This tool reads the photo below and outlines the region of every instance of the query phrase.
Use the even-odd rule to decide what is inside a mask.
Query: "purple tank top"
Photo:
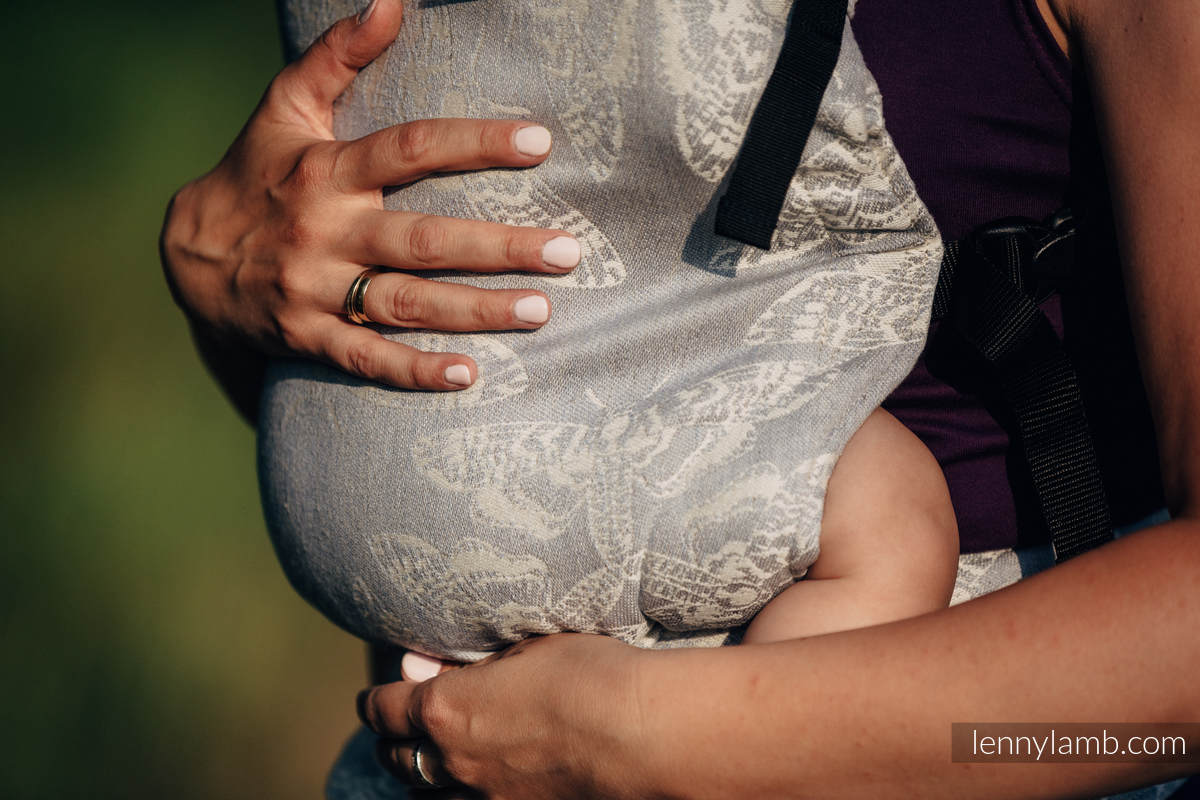
[[[1070,66],[1032,0],[859,0],[852,26],[865,58],[881,89],[886,124],[921,195],[947,241],[962,237],[981,224],[1000,217],[1017,215],[1040,219],[1063,206],[1068,192],[1071,107]],[[1035,510],[1015,501],[1009,478],[1020,482],[1019,465],[1009,468],[1009,438],[970,387],[952,386],[941,378],[931,349],[884,405],[923,440],[944,468],[958,520],[963,553],[1014,546]],[[1061,333],[1061,312],[1056,298],[1042,306]]]

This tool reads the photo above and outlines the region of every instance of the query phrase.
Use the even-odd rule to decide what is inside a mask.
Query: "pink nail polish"
[[[435,677],[441,669],[442,662],[436,659],[414,651],[407,651],[401,659],[401,671],[404,679],[415,682],[421,682]]]
[[[453,384],[465,386],[471,384],[470,370],[466,365],[460,364],[456,364],[447,368],[444,373],[444,377],[446,381]]]
[[[369,19],[376,7],[378,0],[371,0],[368,6],[362,11],[358,17],[357,22],[360,25],[364,23]]]
[[[578,241],[573,238],[565,236],[559,236],[550,240],[543,246],[542,256],[543,260],[547,265],[563,269],[573,268],[579,264],[581,257],[581,249]]]
[[[514,317],[523,322],[537,324],[545,323],[549,317],[549,307],[545,298],[537,295],[532,295],[517,300],[513,306]]]
[[[514,145],[517,151],[528,156],[540,156],[549,152],[552,142],[552,137],[549,130],[541,126],[528,126],[517,131],[513,140]]]

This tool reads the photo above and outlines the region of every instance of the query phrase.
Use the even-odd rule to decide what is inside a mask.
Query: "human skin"
[[[364,268],[375,265],[411,271],[449,269],[489,272],[516,270],[558,274],[571,270],[580,260],[579,245],[569,233],[383,209],[382,188],[411,182],[431,173],[537,165],[547,157],[551,141],[547,130],[519,120],[423,120],[390,127],[353,142],[334,141],[331,106],[362,68],[395,39],[403,11],[398,0],[378,0],[367,13],[336,23],[301,59],[285,68],[272,82],[258,108],[220,163],[209,173],[181,188],[170,203],[159,242],[164,270],[173,295],[188,317],[200,352],[237,408],[253,423],[267,355],[316,358],[359,377],[397,387],[436,390],[461,389],[478,379],[477,365],[467,355],[421,352],[349,321],[342,313],[347,290]],[[534,329],[547,322],[551,309],[546,294],[532,290],[488,290],[388,271],[374,277],[365,296],[367,317],[383,325],[451,331]]]
[[[1135,5],[1121,0],[1048,0],[1041,9],[1072,57],[1082,60],[1095,95],[1113,193],[1131,319],[1160,447],[1162,473],[1172,521],[1132,534],[1019,584],[953,608],[876,627],[794,641],[713,650],[642,651],[602,637],[566,633],[521,643],[487,662],[448,671],[426,682],[405,681],[374,688],[359,700],[367,724],[387,739],[380,752],[398,774],[410,778],[412,745],[424,740],[439,778],[469,785],[488,798],[613,797],[1089,797],[1177,777],[1190,771],[1180,764],[971,764],[950,762],[950,723],[969,721],[1179,722],[1200,720],[1200,683],[1193,678],[1200,654],[1200,343],[1200,286],[1194,260],[1200,249],[1200,70],[1196,70],[1200,18],[1184,0]],[[431,796],[458,797],[462,790],[452,789]]]
[[[943,473],[933,455],[911,431],[883,409],[875,409],[842,450],[827,486],[821,520],[819,557],[802,579],[781,592],[754,616],[743,637],[743,643],[763,643],[825,634],[898,620],[946,607],[950,601],[957,573],[959,545],[956,521]]]

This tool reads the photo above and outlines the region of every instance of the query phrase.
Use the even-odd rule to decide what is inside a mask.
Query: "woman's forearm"
[[[1001,591],[953,608],[886,625],[790,642],[712,649],[641,651],[605,637],[569,634],[527,640],[486,661],[418,683],[407,680],[375,687],[360,697],[360,715],[381,737],[381,761],[410,784],[414,750],[420,743],[432,746],[437,770],[491,798],[705,798],[754,797],[825,798],[1036,798],[1093,797],[1186,774],[1196,763],[953,763],[951,749],[952,723],[1155,723],[1200,721],[1200,683],[1191,676],[1200,658],[1200,522],[1180,519],[1130,536]]]
[[[1081,765],[952,763],[950,748],[952,722],[1188,722],[1200,719],[1200,683],[1191,677],[1200,658],[1200,523],[1180,520],[1139,533],[1015,586],[958,607],[883,626],[805,640],[711,651],[675,651],[643,660],[639,693],[651,749],[647,773],[664,796],[967,797],[1087,797],[1186,774],[1188,765],[1114,763]]]

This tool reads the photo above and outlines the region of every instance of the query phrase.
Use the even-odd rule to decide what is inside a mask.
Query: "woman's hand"
[[[371,688],[359,700],[363,721],[380,736],[379,758],[401,781],[425,786],[414,774],[413,748],[421,746],[426,776],[447,790],[429,797],[531,798],[765,797],[818,798],[1007,798],[1094,797],[1187,775],[1196,765],[1170,761],[1073,764],[954,762],[950,751],[953,722],[1123,721],[1153,724],[1193,720],[1200,709],[1200,687],[1194,679],[1200,607],[1195,578],[1200,556],[1200,523],[1180,521],[1126,537],[998,592],[958,606],[901,621],[806,639],[733,647],[643,651],[597,635],[560,634],[523,642],[485,662],[445,672],[423,683],[404,681]],[[1047,624],[1046,609],[1070,608],[1071,625]],[[1190,754],[1200,741],[1187,741]]]
[[[365,267],[376,266],[408,270],[462,269],[486,273],[513,269],[562,274],[577,265],[580,254],[578,243],[566,233],[383,209],[382,187],[409,183],[435,172],[535,166],[547,156],[551,137],[546,129],[522,121],[447,119],[408,122],[347,143],[333,140],[332,105],[361,69],[393,42],[400,24],[401,4],[395,0],[377,0],[362,15],[341,20],[275,78],[239,137],[213,171],[183,187],[171,201],[161,239],[162,262],[173,294],[192,322],[203,351],[219,349],[317,358],[357,376],[398,387],[442,390],[462,388],[477,379],[475,363],[464,355],[422,353],[348,321],[343,314],[347,290]],[[373,278],[365,298],[366,316],[381,325],[459,331],[537,328],[549,318],[546,295],[532,290],[487,290],[386,271]]]
[[[423,785],[413,773],[413,748],[421,745],[425,769],[437,783],[453,787],[444,796],[458,798],[466,785],[490,798],[647,798],[642,775],[652,752],[646,740],[639,691],[639,664],[655,654],[633,648],[608,637],[582,634],[560,634],[521,642],[480,663],[448,670],[428,681],[408,680],[375,687],[360,694],[359,707],[364,723],[381,736],[378,758],[397,776],[410,784]],[[408,663],[403,663],[405,678],[423,678],[438,672],[437,662],[422,657],[419,674],[413,674]]]

